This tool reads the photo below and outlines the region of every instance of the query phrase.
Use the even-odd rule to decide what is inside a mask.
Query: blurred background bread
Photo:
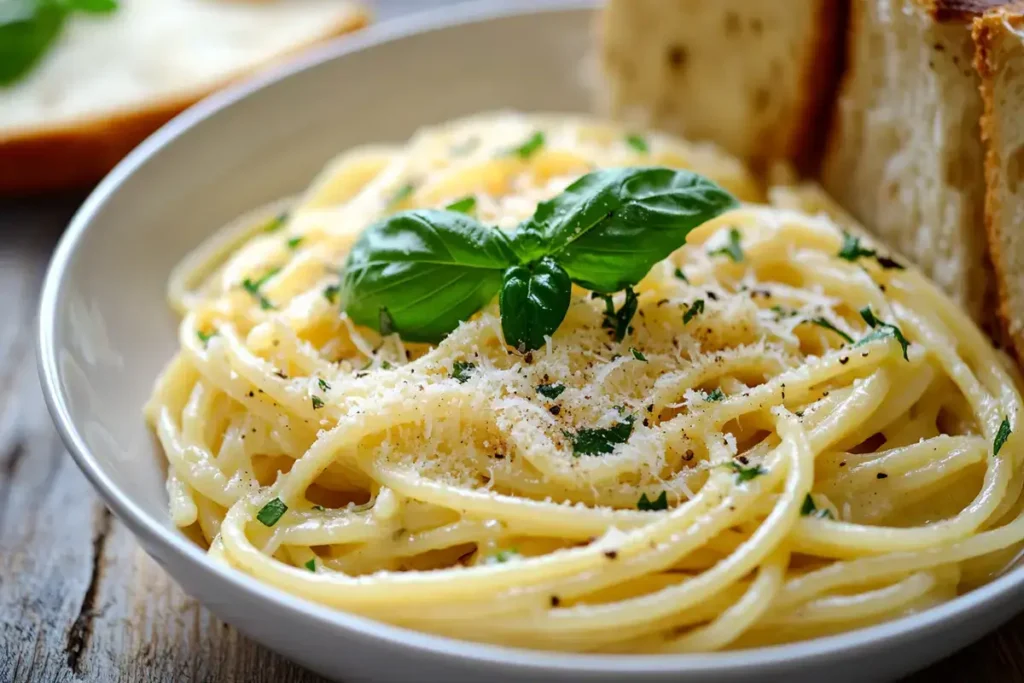
[[[838,72],[843,12],[841,0],[780,0],[769,2],[746,0],[609,0],[599,21],[600,61],[607,89],[601,106],[617,118],[655,127],[695,139],[710,139],[759,169],[779,157],[796,160],[806,167],[813,163]]]
[[[214,90],[262,66],[314,44],[364,26],[368,15],[355,3],[338,0],[121,0],[116,10],[100,15],[76,14],[66,22],[54,44],[24,76],[0,89],[0,195],[87,186],[101,178],[118,160],[165,121]]]
[[[981,78],[984,112],[982,120],[982,135],[986,149],[986,184],[985,221],[999,297],[998,313],[1019,358],[1024,359],[1024,3],[1016,3],[1008,8],[991,10],[975,21],[973,34],[976,45],[976,65]]]
[[[990,315],[990,275],[982,211],[984,188],[980,120],[982,108],[978,75],[973,67],[972,14],[965,2],[930,2],[926,0],[854,0],[849,25],[846,70],[836,104],[836,114],[823,166],[822,184],[846,209],[905,255],[909,256],[980,322]]]

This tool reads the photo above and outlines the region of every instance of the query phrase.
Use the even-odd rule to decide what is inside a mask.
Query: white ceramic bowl
[[[253,207],[301,190],[333,154],[360,142],[406,139],[417,127],[484,110],[511,107],[527,111],[586,111],[589,103],[581,68],[593,18],[587,2],[540,3],[519,1],[470,5],[381,25],[324,48],[298,64],[200,103],[161,129],[114,170],[85,202],[59,245],[46,278],[40,309],[39,359],[42,382],[52,417],[79,466],[148,552],[188,591],[221,617],[264,644],[321,673],[348,681],[662,681],[848,681],[892,679],[951,653],[1012,616],[1024,591],[1024,567],[982,588],[923,614],[863,630],[794,645],[720,654],[657,656],[563,655],[472,644],[408,631],[306,602],[213,562],[172,525],[167,512],[164,461],[140,414],[157,373],[176,348],[176,320],[165,304],[165,284],[172,266],[215,228]]]

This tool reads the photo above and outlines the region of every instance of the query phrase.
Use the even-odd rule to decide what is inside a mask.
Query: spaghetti
[[[930,282],[865,238],[847,218],[827,215],[813,189],[776,188],[769,199],[741,165],[712,148],[581,119],[506,114],[473,118],[421,132],[406,147],[370,147],[342,154],[281,218],[246,217],[191,255],[171,278],[170,301],[182,315],[179,352],[159,379],[146,413],[168,457],[171,518],[230,566],[301,597],[399,625],[458,638],[549,650],[643,653],[705,651],[799,640],[852,629],[922,610],[988,580],[1009,564],[1024,540],[1022,449],[1015,434],[1022,409],[1015,369]],[[470,206],[479,220],[508,230],[579,176],[599,167],[657,165],[691,169],[718,182],[746,203],[691,232],[687,245],[656,266],[637,287],[638,308],[621,342],[611,337],[604,318],[624,303],[621,294],[606,302],[575,289],[566,319],[544,347],[524,355],[505,345],[495,302],[433,346],[357,327],[338,308],[339,267],[360,232],[385,214],[412,207]]]

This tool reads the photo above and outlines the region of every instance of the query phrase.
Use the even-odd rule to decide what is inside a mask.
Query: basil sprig
[[[70,13],[77,12],[96,14],[105,14],[117,10],[118,0],[11,0],[0,4],[0,86],[7,86],[17,81],[30,71],[57,40]]]
[[[691,230],[739,204],[735,198],[713,182],[692,172],[656,167],[601,169],[581,177],[557,197],[539,204],[533,216],[519,225],[510,235],[479,223],[472,217],[459,212],[421,209],[399,212],[367,228],[354,246],[345,265],[340,297],[342,307],[353,321],[380,331],[380,312],[386,308],[393,330],[409,341],[437,342],[498,295],[505,342],[523,351],[537,349],[559,327],[568,309],[572,283],[603,294],[626,290],[639,282],[653,266],[682,245]]]

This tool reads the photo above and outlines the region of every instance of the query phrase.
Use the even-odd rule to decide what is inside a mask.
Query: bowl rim
[[[522,16],[596,9],[599,0],[472,0],[401,16],[317,47],[289,63],[272,68],[256,77],[213,94],[179,114],[133,150],[97,185],[74,215],[58,243],[44,277],[38,310],[37,335],[37,367],[45,402],[57,430],[75,462],[107,504],[134,533],[191,568],[230,585],[254,604],[264,600],[293,618],[311,621],[320,628],[346,630],[388,645],[412,648],[421,654],[457,658],[465,662],[574,673],[678,673],[705,674],[734,672],[856,654],[890,640],[914,635],[925,637],[949,618],[964,619],[990,608],[1024,583],[1024,566],[1020,566],[988,583],[920,613],[861,629],[801,642],[725,652],[674,654],[586,654],[536,650],[471,642],[407,629],[308,601],[213,560],[198,546],[166,525],[166,520],[149,515],[112,481],[92,453],[73,419],[62,384],[56,345],[56,313],[66,287],[65,274],[98,212],[140,166],[202,121],[270,85],[328,61],[403,38],[447,28]]]

